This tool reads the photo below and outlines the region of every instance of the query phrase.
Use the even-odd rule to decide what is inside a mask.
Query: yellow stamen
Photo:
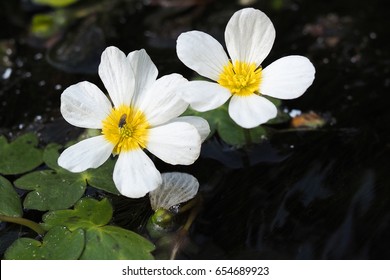
[[[123,105],[117,108],[113,108],[110,114],[102,123],[103,124],[102,133],[107,140],[115,145],[113,152],[113,154],[118,154],[122,151],[128,151],[140,148],[145,148],[148,140],[148,132],[149,124],[144,114],[139,110],[129,106]]]
[[[250,64],[245,62],[236,61],[234,64],[230,61],[227,65],[225,65],[222,72],[219,77],[218,83],[222,86],[228,89],[232,94],[236,94],[240,96],[246,96],[250,95],[254,93],[258,93],[262,75],[261,71],[262,71],[261,67],[257,68],[255,63]]]

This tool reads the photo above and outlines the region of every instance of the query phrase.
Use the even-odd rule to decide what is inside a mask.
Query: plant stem
[[[46,231],[42,228],[39,224],[27,219],[18,217],[11,217],[3,215],[0,214],[0,221],[6,222],[10,222],[22,225],[27,227],[31,229],[40,235],[44,235]]]

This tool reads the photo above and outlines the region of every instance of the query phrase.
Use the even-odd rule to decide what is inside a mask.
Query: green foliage
[[[112,206],[106,198],[100,201],[89,198],[82,198],[75,204],[74,209],[68,210],[60,210],[49,212],[43,216],[44,226],[47,230],[55,226],[59,226],[63,225],[72,231],[78,228],[88,229],[89,228],[102,226],[107,224],[110,220],[112,216],[113,212]]]
[[[230,117],[228,113],[228,108],[226,104],[214,110],[206,112],[198,112],[189,108],[183,115],[189,115],[198,116],[202,117],[207,120],[210,126],[210,136],[217,132],[221,139],[227,143],[234,146],[243,146],[250,143],[260,143],[267,134],[266,129],[260,126],[250,129],[245,129],[236,124]]]
[[[154,259],[150,252],[155,249],[153,244],[141,236],[131,231],[119,227],[111,226],[106,226],[102,227],[98,227],[92,228],[86,232],[86,244],[85,249],[80,259]]]
[[[0,164],[0,174],[7,175],[12,175],[24,173],[32,170],[42,164],[42,150],[37,148],[38,140],[35,134],[29,133],[21,136],[9,144],[4,136],[0,136],[0,153],[1,157]]]
[[[61,225],[66,227],[72,231],[83,229],[86,235],[85,242],[85,248],[80,258],[83,259],[151,259],[154,257],[149,253],[154,249],[154,245],[140,235],[128,230],[106,224],[112,219],[113,208],[107,199],[99,201],[89,198],[83,198],[76,204],[72,210],[60,210],[47,213],[43,218],[45,228],[50,230]]]
[[[43,5],[47,5],[56,8],[65,7],[70,5],[79,1],[80,0],[34,0],[32,1],[36,4]]]
[[[83,196],[88,182],[92,186],[115,194],[119,194],[112,179],[112,174],[114,166],[114,162],[110,160],[105,164],[97,169],[87,171],[80,173],[72,173],[58,166],[57,161],[59,156],[58,149],[62,146],[55,144],[49,144],[43,152],[43,159],[45,164],[52,169],[32,172],[25,175],[15,181],[14,184],[19,188],[30,191],[26,196],[23,204],[25,208],[39,210],[43,211],[50,210],[66,209],[72,206]]]
[[[84,232],[81,228],[72,232],[64,227],[58,226],[47,232],[42,242],[29,238],[21,238],[17,240],[9,247],[5,253],[5,259],[24,260],[74,260],[79,258],[83,250],[85,239]]]
[[[48,210],[65,209],[70,207],[81,198],[85,191],[86,187],[86,182],[78,175],[62,173],[57,173],[56,171],[48,170],[36,171],[25,175],[14,182],[16,186],[22,189],[31,191],[26,196],[24,203],[24,208],[44,211]]]
[[[12,185],[8,180],[1,176],[0,177],[0,214],[12,217],[21,217],[23,213],[20,199],[18,195]]]

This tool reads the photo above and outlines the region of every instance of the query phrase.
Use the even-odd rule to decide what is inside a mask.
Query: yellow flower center
[[[245,62],[236,61],[234,64],[230,61],[227,65],[225,65],[222,72],[219,77],[218,83],[222,86],[228,89],[232,94],[236,94],[240,96],[247,96],[254,93],[258,93],[262,75],[261,71],[262,71],[261,67],[257,68],[255,63],[250,64]]]
[[[113,154],[118,154],[122,151],[128,151],[140,148],[145,148],[148,140],[148,132],[149,124],[143,112],[129,106],[123,105],[117,108],[113,108],[110,114],[102,123],[103,124],[102,133],[107,140],[115,145],[113,150]]]

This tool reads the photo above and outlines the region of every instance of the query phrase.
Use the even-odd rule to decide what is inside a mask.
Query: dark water
[[[311,59],[317,70],[315,82],[301,98],[283,103],[286,109],[312,110],[328,119],[328,124],[320,129],[309,131],[290,131],[283,127],[266,142],[239,151],[224,144],[217,136],[204,143],[201,158],[191,167],[175,167],[156,162],[161,171],[184,171],[195,175],[201,183],[202,209],[191,228],[188,243],[178,257],[188,259],[390,259],[390,127],[389,94],[390,90],[389,19],[382,1],[341,0],[333,1],[286,0],[282,1],[254,1],[253,6],[264,11],[274,23],[277,35],[273,50],[264,62],[265,66],[280,57],[291,54],[305,55]],[[212,35],[222,42],[225,25],[232,14],[241,7],[234,1],[151,1],[154,5],[129,0],[125,1],[107,1],[105,9],[97,8],[87,16],[78,19],[49,39],[37,39],[29,34],[28,28],[32,15],[48,10],[33,6],[27,1],[2,1],[0,16],[1,29],[0,40],[8,49],[0,69],[0,133],[10,136],[27,131],[38,131],[42,145],[54,141],[62,143],[77,136],[80,132],[64,122],[59,112],[59,98],[63,88],[85,79],[102,87],[95,71],[102,51],[107,45],[115,45],[127,52],[142,48],[146,49],[159,69],[161,75],[177,72],[191,78],[192,73],[176,58],[175,41],[180,32],[195,29],[202,30]],[[133,202],[127,200],[118,202],[116,223],[136,229],[139,224],[126,221],[132,208],[123,205],[146,204],[145,200]],[[170,8],[157,4],[171,3]],[[138,221],[145,222],[143,218],[132,217]]]

